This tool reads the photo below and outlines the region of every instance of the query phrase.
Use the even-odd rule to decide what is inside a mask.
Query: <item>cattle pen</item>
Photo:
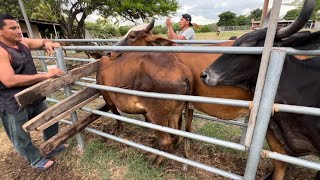
[[[279,78],[285,54],[290,54],[319,55],[320,51],[300,51],[289,48],[272,48],[270,63],[266,79],[268,79],[265,86],[260,106],[265,109],[260,110],[260,114],[257,115],[259,119],[254,131],[261,132],[261,128],[266,128],[268,124],[268,120],[272,111],[272,107],[276,107],[277,111],[282,112],[288,112],[315,115],[320,116],[320,112],[318,108],[314,108],[297,106],[280,104],[274,104],[270,94],[275,93],[277,77]],[[66,70],[64,60],[68,60],[89,62],[95,60],[76,58],[71,58],[63,57],[62,49],[71,50],[85,50],[134,51],[157,52],[201,52],[224,53],[244,53],[257,54],[262,53],[263,49],[254,47],[250,48],[224,47],[172,47],[139,47],[91,46],[66,46],[56,50],[56,58],[58,67]],[[193,102],[212,103],[222,104],[243,107],[249,107],[250,103],[249,101],[236,100],[180,95],[163,94],[137,91],[99,85],[92,83],[77,81],[73,84],[85,87],[122,93],[140,96],[185,101]],[[115,119],[125,122],[134,124],[170,133],[189,138],[238,150],[243,151],[249,150],[249,155],[253,153],[244,145],[186,132],[140,121],[89,108],[83,107],[82,110],[92,113]],[[164,152],[139,144],[90,128],[85,128],[88,131],[122,143],[156,154],[217,174],[233,179],[243,179],[241,176],[205,165]],[[301,159],[275,153],[263,149],[263,156],[303,166],[317,170],[320,170],[320,164]],[[220,121],[226,123],[231,123],[238,126],[247,127],[245,123],[229,121]],[[203,43],[203,41],[185,41],[179,43]],[[251,176],[254,180],[255,172],[250,171],[251,167],[244,175],[252,173]],[[34,58],[45,59],[55,58],[54,57],[34,56]],[[258,142],[263,143],[264,135],[254,136],[259,137]],[[112,42],[115,40],[103,40],[93,39],[85,41],[105,41]],[[260,156],[260,152],[252,155],[259,160]],[[89,78],[83,78],[83,80],[88,80],[93,82],[96,80]],[[71,89],[66,88],[66,94],[71,93]],[[48,98],[49,101],[58,102],[56,99]],[[63,120],[63,123],[72,124],[72,122]],[[205,41],[205,43],[218,43],[214,41]],[[253,139],[251,147],[257,140]],[[251,166],[248,161],[246,166]],[[68,40],[71,41],[82,41],[80,40]],[[199,116],[203,117],[203,115],[194,115]]]
[[[148,52],[190,52],[201,53],[205,52],[214,53],[245,54],[263,54],[263,63],[260,68],[258,81],[255,96],[253,102],[249,101],[213,98],[184,95],[152,93],[99,85],[95,84],[95,79],[87,78],[82,78],[82,80],[91,81],[91,83],[80,81],[75,81],[74,84],[80,86],[95,89],[121,93],[139,96],[182,101],[205,103],[221,104],[241,107],[252,108],[249,123],[242,123],[234,121],[221,121],[240,126],[246,129],[245,141],[238,143],[231,142],[161,126],[93,109],[82,107],[81,110],[95,114],[153,129],[166,132],[188,138],[242,151],[248,151],[248,158],[245,171],[243,176],[226,171],[184,158],[140,144],[91,128],[86,128],[87,131],[130,146],[168,158],[213,173],[232,179],[255,179],[259,161],[261,156],[286,162],[302,166],[320,171],[320,164],[315,162],[276,153],[267,150],[263,150],[263,145],[270,117],[273,111],[280,112],[287,112],[301,114],[306,114],[320,116],[320,108],[315,108],[281,104],[274,104],[274,99],[276,92],[284,61],[286,55],[310,55],[315,56],[320,54],[320,50],[306,51],[297,50],[290,48],[276,48],[272,47],[275,30],[276,22],[279,12],[281,1],[274,1],[274,9],[272,25],[268,30],[265,47],[199,47],[195,46],[173,47],[135,47],[129,46],[125,47],[109,46],[65,46],[56,49],[56,57],[38,56],[33,57],[40,59],[44,66],[46,72],[45,59],[55,59],[58,67],[66,71],[65,60],[88,62],[95,61],[90,59],[72,58],[64,57],[63,50],[82,51],[125,51]],[[55,39],[56,42],[114,42],[118,40],[108,40],[92,39],[88,40],[59,39]],[[201,41],[193,40],[191,41],[175,41],[178,43],[201,44],[216,43],[222,41]],[[61,122],[68,124],[74,123],[78,120],[76,112],[71,115],[72,122],[61,119]],[[72,95],[71,87],[67,85],[64,90],[67,97]],[[78,145],[83,148],[84,144],[81,136],[77,136]],[[47,98],[48,101],[55,102],[60,102],[53,98]],[[213,120],[215,118],[203,117]]]
[[[320,51],[300,51],[289,48],[273,48],[272,50],[270,66],[266,79],[268,79],[264,88],[264,92],[260,106],[266,110],[260,110],[260,114],[258,114],[258,122],[255,131],[261,132],[260,128],[267,127],[269,118],[273,107],[273,101],[270,94],[275,93],[277,77],[276,76],[280,77],[281,70],[284,59],[286,53],[291,54],[319,55]],[[69,46],[61,48],[68,50],[106,50],[129,51],[182,52],[197,52],[228,53],[247,53],[258,54],[263,52],[262,48],[242,48],[228,47],[218,48],[212,47],[208,48],[204,47],[126,47],[100,46],[101,47],[92,46]],[[208,103],[214,103],[244,107],[249,107],[250,101],[220,99],[218,98],[195,97],[184,95],[175,95],[143,92],[99,85],[92,83],[88,83],[77,81],[74,84],[86,87],[140,96],[157,98],[170,99],[184,101]],[[181,136],[214,144],[243,151],[247,150],[246,146],[239,144],[225,141],[186,132],[144,122],[108,113],[83,107],[82,110],[104,116],[130,123],[150,128],[167,132]],[[172,159],[214,173],[233,179],[241,179],[244,177],[211,167],[164,152],[142,145],[131,142],[100,131],[95,130],[91,128],[87,128],[86,130],[116,141],[118,141],[137,148]],[[301,159],[275,153],[269,151],[263,150],[263,155],[267,157],[299,165],[318,170],[320,170],[320,164]],[[320,116],[320,112],[318,108],[303,107],[297,106],[278,104],[274,104],[279,112],[288,112],[315,115]],[[65,69],[62,65],[64,60],[62,54],[62,49],[56,49],[57,61],[58,67]],[[258,140],[263,144],[264,136],[260,135]],[[253,155],[259,160],[260,155],[260,151]],[[246,125],[238,122],[236,124],[246,127]],[[244,173],[250,175],[251,171],[249,170]],[[252,145],[255,145],[256,139],[253,139]],[[48,98],[48,100],[58,102],[53,99]],[[255,173],[252,173],[252,176],[254,180]],[[34,57],[37,58],[49,58],[47,57]],[[91,60],[79,59],[85,61],[89,61]],[[72,122],[62,121],[70,124]],[[79,60],[70,58],[69,60]],[[254,152],[249,151],[249,155]],[[91,40],[95,42],[100,40]],[[248,161],[247,166],[251,163]],[[227,123],[230,121],[224,121]]]

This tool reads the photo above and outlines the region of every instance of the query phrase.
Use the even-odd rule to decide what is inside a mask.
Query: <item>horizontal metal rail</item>
[[[118,88],[116,87],[106,86],[95,84],[76,81],[74,84],[92,88],[101,90],[105,90],[113,92],[121,93],[140,96],[145,97],[156,98],[163,99],[167,99],[183,101],[195,102],[204,103],[211,103],[229,105],[237,106],[242,107],[249,107],[249,105],[250,101],[238,100],[229,99],[217,98],[206,97],[196,96],[185,95],[171,94],[158,93],[148,92],[133,90]]]
[[[184,52],[205,53],[217,53],[221,54],[222,53],[243,54],[261,54],[263,50],[263,47],[234,47],[212,46],[160,46],[62,46],[63,49],[66,50],[86,51],[90,50],[103,51],[123,51],[144,52]]]
[[[250,101],[239,100],[231,99],[218,98],[206,97],[196,96],[184,95],[172,94],[156,93],[139,91],[135,90],[131,90],[114,87],[108,86],[99,85],[95,84],[76,81],[74,84],[92,88],[102,90],[106,90],[108,91],[121,93],[146,97],[156,98],[163,99],[169,99],[182,101],[195,102],[204,103],[219,104],[235,106],[242,107],[249,107],[249,105]],[[314,115],[320,116],[320,108],[307,107],[301,106],[297,106],[280,104],[276,104],[277,110],[277,112],[287,112],[303,114]]]
[[[96,60],[85,58],[73,58],[65,57],[64,60],[80,61],[83,62],[91,62]],[[33,56],[34,59],[56,59],[56,57],[46,56]]]
[[[281,154],[275,152],[264,150],[262,152],[262,156],[281,161],[293,164],[298,165],[309,168],[314,169],[320,171],[320,163],[313,162],[308,160],[305,160],[303,159],[290,156]]]
[[[299,106],[294,105],[278,104],[274,104],[274,109],[275,107],[276,112],[287,112],[291,113],[302,114],[311,115],[320,116],[320,108],[311,107]]]
[[[154,124],[122,116],[117,115],[110,113],[97,110],[89,109],[91,108],[82,107],[81,110],[106,117],[119,120],[124,122],[133,124],[165,132],[185,137],[196,140],[205,142],[222,146],[242,151],[246,151],[245,146],[237,143],[222,140],[197,134],[192,133],[167,127]],[[55,99],[49,98],[47,98],[48,101],[56,103],[60,101]]]
[[[65,50],[72,50],[85,51],[89,50],[106,51],[121,51],[144,52],[182,52],[186,53],[190,52],[197,53],[216,53],[221,54],[225,53],[232,54],[262,54],[263,47],[248,47],[226,46],[61,46]],[[286,51],[288,55],[306,55],[315,56],[320,55],[320,50],[297,50],[292,48],[284,47],[274,47],[275,49]]]
[[[35,59],[56,59],[56,57],[48,56],[31,56]]]
[[[246,127],[249,126],[245,123],[240,122],[233,120],[224,120],[214,117],[200,114],[194,113],[193,116],[199,118],[205,119],[207,120],[214,121],[227,124],[240,126],[242,127]]]
[[[53,39],[53,41],[58,42],[113,42],[113,43],[117,42],[122,39]],[[172,40],[173,42],[181,44],[212,44],[226,42],[230,40]]]
[[[92,128],[87,127],[85,130],[91,133],[96,134],[109,139],[128,145],[148,152],[165,157],[182,163],[187,164],[194,167],[213,173],[229,178],[239,180],[243,179],[241,178],[243,177],[236,174],[235,174],[216,168],[187,159],[156,149],[143,145],[124,139],[112,135]],[[72,122],[64,120],[61,120],[61,122],[69,124],[72,124]]]
[[[196,140],[205,142],[222,146],[242,151],[246,151],[245,146],[237,143],[222,140],[205,136],[188,132],[171,128],[154,124],[137,120],[130,118],[117,115],[97,110],[89,109],[91,108],[82,107],[81,109],[88,112],[99,115],[119,120],[124,122],[133,124],[153,129],[181,136]]]

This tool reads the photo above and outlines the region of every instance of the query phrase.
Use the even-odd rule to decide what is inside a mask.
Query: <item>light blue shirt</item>
[[[183,31],[181,31],[177,34],[184,36],[186,40],[193,40],[195,38],[195,34],[194,30],[190,27],[186,29]]]

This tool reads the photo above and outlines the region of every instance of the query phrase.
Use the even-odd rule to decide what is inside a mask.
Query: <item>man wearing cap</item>
[[[168,29],[168,37],[169,39],[184,40],[193,40],[195,37],[195,33],[193,29],[190,27],[194,25],[191,22],[191,16],[188,14],[183,14],[181,19],[179,23],[181,31],[177,33],[174,32],[172,22],[170,18],[167,18],[166,21],[166,25]]]

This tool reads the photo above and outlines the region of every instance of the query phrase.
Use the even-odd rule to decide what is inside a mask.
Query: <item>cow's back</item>
[[[192,90],[193,78],[191,71],[174,56],[169,53],[152,53],[136,52],[134,53],[126,53],[119,57],[115,60],[111,60],[106,57],[102,58],[101,61],[97,78],[98,83],[100,84],[128,89],[150,92],[177,94],[190,94]],[[161,104],[166,103],[166,105],[170,104],[174,106],[181,103],[176,101],[155,99],[109,92],[103,92],[107,95],[117,108],[124,112],[131,113],[146,113],[147,109],[153,108],[156,104],[160,109]]]

